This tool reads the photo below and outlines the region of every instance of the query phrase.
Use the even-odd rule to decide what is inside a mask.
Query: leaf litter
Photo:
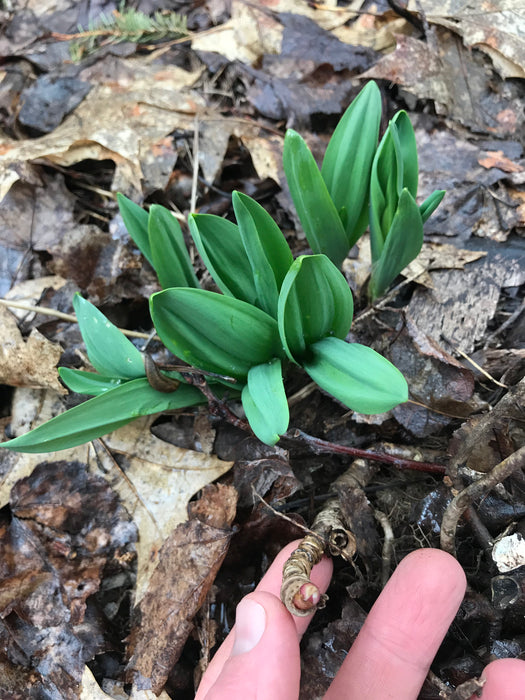
[[[119,190],[139,201],[177,206],[181,220],[188,213],[198,157],[197,206],[200,211],[231,214],[230,189],[240,188],[266,205],[298,254],[306,247],[284,182],[281,160],[284,126],[298,124],[319,160],[337,119],[367,77],[379,77],[388,114],[405,107],[417,129],[422,199],[435,187],[448,189],[442,210],[427,222],[424,251],[399,279],[398,287],[370,310],[360,294],[367,276],[366,244],[360,242],[343,265],[356,296],[357,318],[352,334],[387,355],[409,378],[413,401],[372,419],[347,414],[334,400],[305,386],[304,376],[292,374],[292,424],[334,445],[360,446],[448,467],[448,475],[459,490],[496,467],[522,445],[524,232],[523,88],[522,8],[513,0],[500,0],[489,12],[450,4],[409,3],[404,17],[380,3],[373,10],[359,0],[342,8],[331,2],[318,8],[301,0],[257,3],[211,1],[199,9],[184,3],[190,33],[187,42],[107,45],[78,64],[70,63],[68,43],[52,37],[72,33],[113,9],[103,1],[90,11],[66,0],[53,4],[29,3],[24,11],[6,14],[0,53],[11,60],[0,81],[0,205],[5,226],[0,237],[1,296],[69,314],[72,294],[79,290],[123,327],[150,332],[146,299],[157,287],[152,271],[128,239],[113,200]],[[99,699],[194,697],[193,675],[232,626],[234,603],[253,586],[275,552],[311,522],[323,501],[336,492],[359,547],[354,564],[338,564],[329,608],[319,613],[315,631],[307,638],[301,698],[317,698],[335,672],[384,579],[385,516],[394,538],[385,572],[414,547],[439,544],[440,524],[453,495],[440,476],[376,466],[352,488],[336,481],[349,464],[348,456],[318,452],[290,437],[278,448],[267,448],[243,432],[197,410],[135,423],[93,444],[45,456],[1,453],[0,493],[4,516],[0,529],[3,567],[0,583],[1,686],[4,696]],[[502,583],[482,554],[492,549],[485,537],[518,532],[525,510],[522,479],[516,473],[472,507],[483,528],[472,517],[457,528],[455,550],[473,585],[464,609],[477,610],[455,622],[472,642],[460,651],[450,641],[435,671],[445,683],[479,673],[488,655],[522,654],[518,601],[500,596]],[[56,365],[87,366],[77,328],[66,321],[1,306],[0,366],[2,426],[13,436],[73,405],[56,378]],[[523,586],[519,568],[505,573],[507,585]],[[439,690],[428,681],[424,692],[435,698]],[[155,3],[139,2],[138,10],[153,12]]]

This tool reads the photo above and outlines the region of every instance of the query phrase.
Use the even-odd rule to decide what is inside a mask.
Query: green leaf
[[[354,411],[365,414],[383,413],[408,399],[408,386],[401,372],[385,358],[370,348],[356,343],[350,344],[336,338],[326,338],[313,345],[311,358],[303,364],[304,369],[319,386]]]
[[[144,209],[120,193],[117,193],[117,200],[120,212],[127,230],[129,234],[139,249],[150,264],[154,267],[151,252],[148,231],[148,221],[149,215]]]
[[[180,226],[177,220],[167,208],[154,204],[150,208],[148,226],[152,262],[162,288],[187,286],[196,288],[200,286],[193,269]]]
[[[279,292],[283,281],[293,261],[293,257],[285,238],[277,225],[263,207],[250,197],[238,192],[233,192],[232,200],[241,238],[251,267],[253,279],[257,294],[257,306],[276,318]]]
[[[308,241],[314,253],[324,253],[336,266],[340,267],[349,250],[347,236],[337,209],[330,196],[322,175],[306,143],[298,133],[290,129],[286,132],[283,151],[283,165],[292,198]]]
[[[78,393],[97,396],[122,384],[122,380],[114,377],[108,377],[92,372],[61,367],[58,370],[61,379],[71,391]]]
[[[137,378],[145,375],[144,365],[141,353],[135,347],[118,328],[107,319],[101,311],[77,293],[73,299],[73,305],[78,321],[89,359],[94,368],[102,375],[118,378],[131,379]]]
[[[261,310],[243,301],[201,289],[175,288],[155,293],[150,300],[151,315],[158,333],[166,347],[175,355],[192,366],[208,371],[244,380],[252,366],[264,363],[281,354],[282,350],[276,320]]]
[[[419,209],[414,199],[407,189],[403,189],[399,201],[398,208],[379,259],[373,263],[370,284],[371,299],[375,299],[382,295],[397,276],[410,262],[416,258],[421,249],[423,241],[423,224]]]
[[[218,216],[205,214],[191,215],[188,220],[190,231],[198,251],[209,272],[219,288],[226,295],[254,304],[257,298],[257,292],[249,259],[247,254],[237,225]]]
[[[308,346],[329,335],[344,338],[350,329],[353,313],[353,300],[351,290],[343,275],[325,255],[305,255],[297,258],[292,265],[283,283],[279,299],[278,314],[279,331],[286,354],[293,361],[299,363],[307,351]]]
[[[289,422],[289,410],[283,383],[281,363],[280,358],[275,358],[270,362],[252,367],[248,372],[247,383],[242,392],[242,401],[246,416],[256,436],[263,442],[269,445],[274,445],[282,434],[286,432]]]
[[[423,223],[428,220],[432,213],[434,212],[441,202],[446,193],[445,190],[436,190],[419,206],[419,210],[422,218]]]
[[[153,390],[145,377],[126,382],[59,415],[44,424],[25,434],[0,445],[14,451],[38,453],[65,449],[79,445],[111,432],[138,417],[198,404],[205,401],[200,391],[192,386],[181,384],[177,391],[168,394]]]
[[[379,258],[396,211],[399,196],[398,183],[401,173],[397,170],[401,163],[397,158],[394,137],[392,133],[395,129],[391,122],[381,141],[373,160],[370,182],[370,213],[369,211],[371,253],[373,262]]]
[[[376,83],[371,80],[360,92],[342,116],[329,142],[322,165],[321,173],[336,208],[340,214],[344,211],[344,227],[346,232],[348,248],[351,248],[364,232],[368,223],[368,201],[371,166],[377,146],[381,114],[381,95]]]
[[[407,188],[414,198],[416,198],[418,186],[418,160],[417,147],[414,130],[410,120],[406,112],[402,110],[394,115],[392,121],[396,128],[398,138],[397,143],[398,150],[397,157],[400,158],[402,165],[402,175],[400,183],[400,188]]]

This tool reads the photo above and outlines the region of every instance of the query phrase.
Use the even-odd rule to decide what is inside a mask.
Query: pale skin
[[[466,585],[464,573],[454,558],[440,550],[422,549],[409,554],[399,565],[370,612],[362,629],[325,696],[325,700],[416,700],[432,661],[461,603]],[[253,593],[245,597],[238,606],[235,627],[214,656],[198,689],[195,700],[297,700],[299,695],[300,669],[299,642],[311,619],[294,617],[287,611],[278,598],[283,564],[298,543],[294,542],[287,546],[278,556]],[[525,661],[506,659],[493,662],[486,667],[482,677],[487,680],[481,695],[482,700],[525,700]],[[328,586],[332,571],[331,561],[324,559],[313,570],[312,579],[324,592]]]

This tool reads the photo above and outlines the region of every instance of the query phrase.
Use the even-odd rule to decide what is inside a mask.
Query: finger
[[[421,549],[408,555],[399,565],[373,607],[326,696],[326,700],[381,700],[388,697],[394,700],[416,699],[439,646],[460,605],[465,589],[465,576],[459,564],[453,557],[439,550]]]
[[[301,541],[297,540],[290,543],[279,553],[266,573],[256,588],[256,592],[263,592],[270,593],[279,598],[282,577],[282,570],[284,564],[291,554]],[[200,683],[195,700],[202,700],[219,675],[231,652],[234,640],[234,628],[217,651],[209,665]],[[311,579],[319,588],[324,593],[328,587],[332,572],[332,561],[325,556],[321,562],[312,568]],[[312,617],[293,617],[297,635],[302,636]]]
[[[256,592],[245,597],[237,607],[236,622],[234,630],[234,643],[229,657],[223,665],[218,676],[205,695],[197,694],[197,698],[203,697],[207,700],[291,700],[297,700],[299,691],[300,671],[299,643],[296,629],[292,617],[280,601],[272,594],[264,592]]]
[[[514,659],[501,659],[493,662],[488,665],[481,676],[487,680],[482,690],[481,696],[482,700],[523,700],[525,693],[525,661]],[[472,695],[472,700],[476,700],[476,696]]]

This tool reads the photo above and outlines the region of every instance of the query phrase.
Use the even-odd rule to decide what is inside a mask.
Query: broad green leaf
[[[59,415],[44,424],[25,434],[0,445],[14,451],[38,453],[65,449],[79,445],[111,432],[138,417],[198,404],[205,401],[200,391],[192,386],[182,384],[175,392],[167,394],[154,390],[145,377],[126,382]]]
[[[445,194],[445,190],[436,190],[419,206],[419,210],[422,218],[423,223],[427,220],[440,204]]]
[[[321,172],[329,193],[342,219],[347,236],[347,244],[350,249],[365,231],[368,221],[368,201],[370,174],[372,163],[377,146],[381,114],[381,95],[376,83],[370,81],[360,92],[342,116],[329,142],[322,165]]]
[[[245,248],[251,268],[255,287],[257,292],[257,306],[276,318],[278,297],[282,283],[293,261],[293,257],[285,238],[277,225],[263,207],[250,197],[238,192],[233,192],[232,200],[241,238]]]
[[[198,251],[209,272],[219,288],[223,293],[249,303],[254,304],[257,298],[257,292],[250,263],[237,225],[218,216],[205,214],[190,215],[188,220],[190,231]]]
[[[382,295],[397,276],[410,262],[416,258],[421,249],[423,241],[423,224],[419,209],[414,199],[407,189],[404,189],[399,199],[398,208],[379,259],[373,263],[371,275],[370,288],[371,299],[375,299]]]
[[[144,209],[120,193],[117,193],[117,200],[120,212],[127,230],[129,234],[139,249],[150,264],[154,267],[151,252],[148,231],[148,221],[149,215]]]
[[[327,336],[345,337],[350,328],[353,314],[353,300],[351,290],[343,275],[325,255],[305,255],[297,258],[292,265],[283,283],[279,299],[278,314],[279,333],[287,356],[293,361],[299,363],[307,351],[308,346]]]
[[[286,132],[283,151],[283,165],[292,198],[308,241],[314,253],[324,253],[336,266],[340,267],[349,250],[347,236],[337,209],[330,196],[322,175],[306,143],[298,133],[290,129]]]
[[[187,286],[196,288],[200,286],[193,269],[180,226],[176,218],[164,207],[155,204],[150,207],[148,226],[151,254],[153,265],[162,288]]]
[[[395,128],[391,122],[379,145],[373,161],[370,182],[370,210],[369,214],[370,228],[370,238],[372,261],[379,259],[389,230],[395,214],[399,197],[398,186],[399,179],[402,174],[398,169],[402,165],[397,157],[393,132]]]
[[[354,411],[365,414],[383,413],[408,399],[408,385],[400,371],[385,358],[370,348],[356,343],[349,344],[337,338],[326,338],[311,346],[311,355],[308,360],[302,363],[305,370],[319,386]]]
[[[283,383],[281,362],[280,358],[275,358],[270,362],[252,367],[248,372],[247,383],[242,392],[242,401],[246,416],[256,436],[263,442],[269,445],[274,445],[282,434],[287,430],[289,422],[289,410]]]
[[[201,289],[175,288],[155,293],[150,300],[151,315],[158,333],[166,347],[175,355],[192,366],[208,371],[244,380],[252,366],[264,363],[281,354],[282,350],[276,320],[261,310],[243,301]]]
[[[120,385],[123,380],[113,377],[103,376],[97,373],[63,367],[59,367],[58,371],[61,379],[71,391],[78,393],[95,396],[99,395]]]
[[[417,147],[414,130],[410,120],[406,112],[402,110],[395,114],[392,121],[395,125],[398,139],[397,144],[399,150],[397,155],[400,159],[402,164],[402,175],[400,185],[400,189],[407,188],[414,198],[416,198],[418,186],[418,160]]]
[[[103,313],[79,294],[74,295],[73,304],[89,359],[94,368],[102,375],[116,378],[131,379],[145,376],[144,363],[141,354],[119,329],[106,318]]]

